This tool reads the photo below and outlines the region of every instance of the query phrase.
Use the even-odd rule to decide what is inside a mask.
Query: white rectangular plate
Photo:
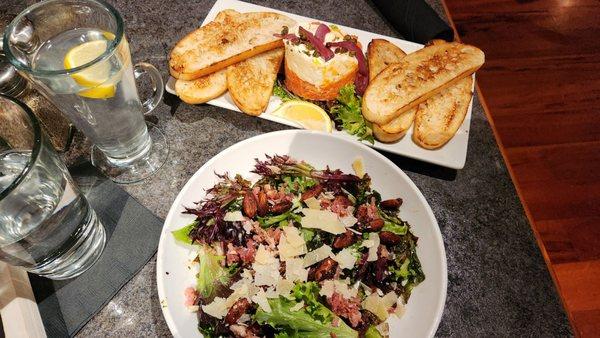
[[[456,135],[447,144],[436,150],[426,150],[416,145],[412,140],[412,127],[400,141],[390,144],[375,141],[376,144],[364,143],[377,149],[454,169],[460,169],[464,167],[467,153],[468,139],[472,107],[472,99],[466,116]],[[284,14],[300,22],[320,21],[329,24],[329,22],[313,19],[265,7],[234,0],[218,0],[209,12],[202,24],[203,25],[213,20],[220,11],[227,9],[232,9],[242,12],[270,11]],[[376,38],[383,38],[397,45],[406,53],[410,53],[423,47],[423,45],[408,41],[338,25],[346,33],[357,36],[365,51],[370,41]],[[281,101],[273,95],[265,112],[258,117],[294,127],[300,127],[293,122],[270,114],[280,106]],[[240,111],[236,106],[228,93],[210,101],[208,104],[236,111]],[[166,86],[167,92],[176,95],[175,88],[175,79],[170,77]],[[341,131],[332,131],[341,137],[358,141],[356,137]]]

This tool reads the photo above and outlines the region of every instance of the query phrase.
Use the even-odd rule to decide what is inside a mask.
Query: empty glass
[[[164,85],[160,74],[153,66],[146,63],[132,64],[128,42],[124,35],[123,21],[119,13],[110,5],[100,0],[50,0],[38,3],[28,8],[17,16],[6,29],[4,37],[4,47],[7,58],[21,73],[35,84],[95,145],[92,151],[92,163],[113,180],[120,183],[129,183],[141,180],[153,174],[165,163],[168,153],[168,147],[164,135],[155,127],[148,128],[143,115],[153,109],[161,101]],[[142,103],[139,98],[135,80],[142,74],[149,74],[153,87],[152,97]]]
[[[89,268],[101,255],[105,242],[105,231],[88,202],[73,182],[71,176],[51,145],[46,135],[42,132],[38,121],[30,109],[23,104],[6,96],[0,95],[0,259],[12,265],[23,267],[29,271],[53,279],[63,279],[75,277]]]

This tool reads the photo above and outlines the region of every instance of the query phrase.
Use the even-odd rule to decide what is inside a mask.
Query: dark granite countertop
[[[572,334],[560,301],[512,183],[488,122],[479,102],[476,97],[472,116],[468,155],[465,168],[459,171],[451,170],[389,154],[385,154],[410,176],[429,202],[441,228],[448,258],[448,289],[446,305],[437,336],[563,336]],[[124,186],[128,192],[158,216],[164,218],[177,194],[189,178],[202,164],[225,148],[239,141],[258,134],[288,128],[282,125],[211,106],[193,106],[182,103],[175,97],[168,94],[152,115],[169,137],[171,149],[170,159],[158,174],[138,185]],[[187,32],[199,25],[212,6],[213,1],[109,0],[123,14],[134,60],[150,62],[159,68],[166,79],[168,75],[166,59],[171,47]],[[79,332],[78,336],[170,336],[169,330],[163,318],[156,290],[155,273],[155,257]],[[380,16],[367,1],[326,0],[317,2],[264,0],[252,2],[279,9],[390,36],[399,36]],[[0,13],[17,13],[33,1],[5,0],[0,7]],[[442,14],[439,0],[431,0],[432,6]]]

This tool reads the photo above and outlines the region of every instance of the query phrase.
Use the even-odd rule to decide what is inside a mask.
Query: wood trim
[[[526,203],[522,192],[517,182],[516,177],[510,164],[503,144],[496,127],[485,98],[477,80],[475,85],[479,100],[492,130],[495,139],[507,169],[527,218],[537,243],[557,291],[563,307],[576,336],[580,336],[577,330],[575,330],[574,320],[571,312],[567,311],[566,302],[563,296],[563,294],[555,272],[552,266],[549,256],[539,233],[534,225],[535,223],[531,213]],[[460,42],[461,40],[445,0],[441,0],[442,5],[449,23],[454,32],[456,40]]]
[[[7,337],[16,337],[45,338],[46,334],[40,314],[31,287],[27,273],[25,270],[0,262],[0,311],[4,332]]]

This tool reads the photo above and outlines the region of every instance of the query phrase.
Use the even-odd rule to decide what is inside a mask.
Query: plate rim
[[[164,280],[165,272],[163,268],[164,264],[164,247],[166,241],[168,221],[178,212],[178,208],[181,204],[184,194],[191,186],[197,176],[224,155],[248,144],[264,138],[277,137],[292,137],[299,134],[316,135],[336,138],[341,141],[355,146],[362,147],[364,151],[370,152],[380,160],[391,166],[396,173],[407,179],[409,185],[415,192],[420,202],[424,204],[426,216],[430,219],[433,232],[434,242],[440,247],[442,267],[441,275],[443,288],[442,287],[440,301],[436,308],[435,319],[429,329],[428,336],[433,337],[437,331],[440,323],[447,298],[448,276],[447,267],[447,258],[445,246],[439,225],[430,205],[420,190],[409,176],[400,168],[389,159],[377,151],[359,142],[354,142],[337,135],[321,133],[309,130],[281,130],[260,134],[238,142],[217,153],[190,176],[186,183],[179,191],[169,210],[162,227],[157,251],[156,268],[156,283],[159,302],[161,304],[161,311],[171,333],[175,337],[180,337],[176,325],[168,310],[168,306],[163,306],[162,304],[165,299],[165,289]]]

